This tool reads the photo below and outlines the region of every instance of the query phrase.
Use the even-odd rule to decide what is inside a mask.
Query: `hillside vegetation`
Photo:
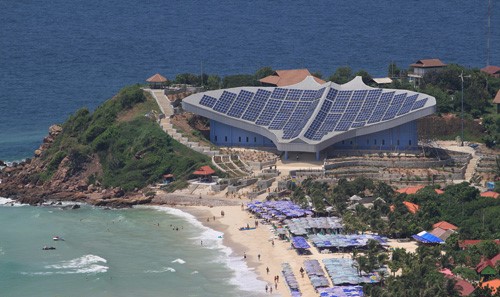
[[[101,105],[92,113],[86,108],[81,109],[74,113],[63,125],[63,131],[54,141],[50,148],[45,151],[42,158],[47,164],[44,172],[38,177],[43,181],[50,180],[63,160],[67,157],[69,174],[73,176],[86,169],[92,160],[97,160],[101,168],[94,173],[87,177],[87,184],[99,184],[106,188],[113,187],[120,187],[126,191],[144,187],[158,180],[162,174],[172,173],[181,181],[187,178],[194,169],[210,161],[207,157],[191,150],[182,145],[163,132],[155,121],[158,110],[156,102],[142,91],[139,85],[134,85],[123,89],[114,97]]]

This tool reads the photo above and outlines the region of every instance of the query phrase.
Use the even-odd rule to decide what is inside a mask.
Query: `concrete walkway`
[[[211,148],[205,145],[201,144],[197,142],[192,142],[186,137],[185,137],[175,129],[169,119],[174,115],[174,110],[167,96],[165,95],[163,90],[143,89],[150,93],[156,101],[161,111],[165,116],[164,118],[160,119],[159,123],[161,128],[174,139],[186,146],[196,151],[211,157],[219,154],[219,150],[211,150]]]

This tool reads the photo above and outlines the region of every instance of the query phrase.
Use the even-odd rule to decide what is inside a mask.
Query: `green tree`
[[[354,78],[352,73],[352,69],[350,67],[346,66],[345,67],[341,67],[337,68],[335,72],[328,80],[334,82],[338,84],[342,84],[346,83],[350,81]]]
[[[259,80],[265,77],[272,75],[274,72],[274,71],[271,67],[267,66],[261,68],[256,71],[255,76],[256,80]]]

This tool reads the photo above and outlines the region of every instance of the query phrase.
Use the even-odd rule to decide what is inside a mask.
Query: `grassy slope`
[[[180,144],[162,131],[154,120],[144,116],[148,112],[152,110],[158,112],[158,107],[153,99],[143,93],[139,86],[135,85],[121,90],[116,96],[99,106],[93,114],[86,109],[80,109],[63,124],[63,131],[43,156],[48,164],[45,171],[41,176],[42,180],[49,180],[65,156],[69,157],[69,169],[72,174],[76,174],[83,170],[90,159],[97,157],[102,167],[102,175],[88,177],[88,182],[93,183],[98,180],[104,187],[121,187],[126,191],[141,188],[158,180],[163,173],[172,173],[180,180],[186,179],[193,170],[199,166],[210,163],[206,156],[191,150]]]

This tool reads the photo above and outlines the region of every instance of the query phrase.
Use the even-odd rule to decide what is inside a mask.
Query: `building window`
[[[397,143],[398,147],[400,144],[400,140],[398,138]]]
[[[377,144],[377,140],[375,138],[374,140],[374,144],[376,145]]]
[[[382,143],[382,145],[385,145],[385,140],[383,138]]]
[[[367,145],[369,145],[369,139],[366,140]]]
[[[215,141],[217,141],[217,136],[215,136]]]
[[[345,141],[343,139],[342,144],[345,144]]]
[[[225,142],[227,142],[227,136],[225,136]]]
[[[354,144],[353,143],[352,139],[350,142],[350,145]]]
[[[412,145],[412,141],[410,139],[409,141],[409,145],[411,146]]]
[[[256,143],[257,142],[257,138],[255,136],[254,138],[254,142]]]
[[[249,140],[249,137],[246,137],[246,141],[248,144]]]
[[[241,137],[239,137],[238,140],[241,144]]]

